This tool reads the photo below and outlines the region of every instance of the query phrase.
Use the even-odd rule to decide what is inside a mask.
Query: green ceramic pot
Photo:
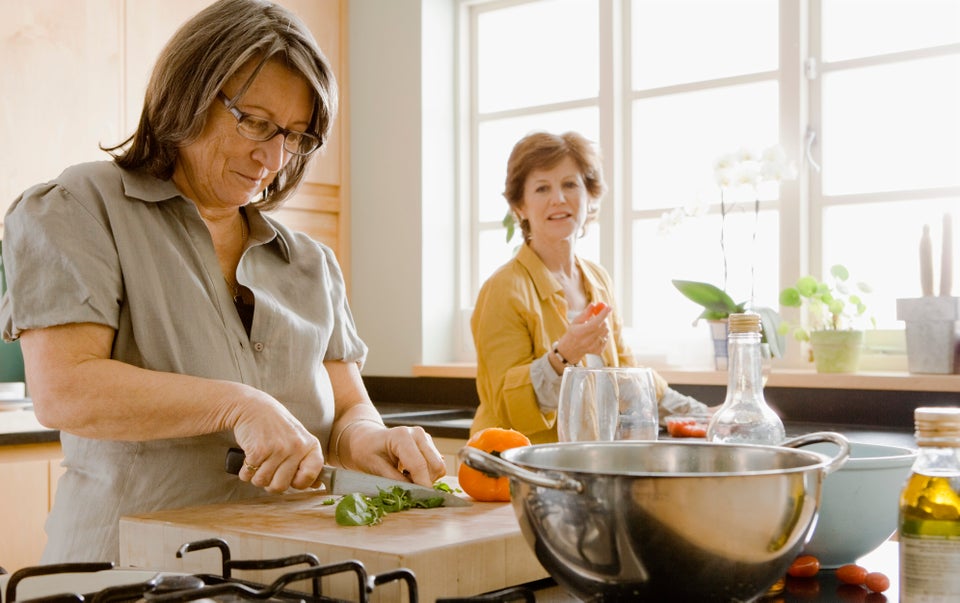
[[[810,340],[816,371],[823,373],[852,373],[858,371],[864,335],[862,330],[823,330],[810,332]]]

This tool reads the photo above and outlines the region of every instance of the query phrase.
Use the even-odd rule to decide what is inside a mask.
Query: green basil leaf
[[[335,519],[338,525],[347,526],[374,525],[380,521],[384,512],[380,507],[374,504],[370,504],[370,499],[358,493],[353,493],[343,497],[337,505],[335,512]]]

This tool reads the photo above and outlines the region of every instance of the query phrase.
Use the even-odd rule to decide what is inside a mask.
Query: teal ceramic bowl
[[[822,489],[819,513],[812,536],[804,548],[804,554],[816,555],[823,568],[834,568],[851,563],[876,549],[896,532],[900,492],[909,475],[917,453],[913,448],[850,441],[851,453],[845,464],[838,470],[826,476]],[[815,444],[804,449],[830,455],[837,447],[825,444]]]

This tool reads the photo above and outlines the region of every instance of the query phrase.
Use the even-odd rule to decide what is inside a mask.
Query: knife
[[[400,481],[337,467],[325,464],[319,476],[328,494],[337,495],[344,495],[352,493],[360,493],[370,497],[379,495],[380,490],[390,490],[394,485],[410,492],[411,496],[414,500],[442,497],[444,501],[443,506],[451,507],[456,506],[472,506],[471,502],[454,494],[408,482]],[[245,457],[243,450],[236,448],[230,448],[227,453],[225,461],[225,470],[232,474],[238,474],[243,465]]]

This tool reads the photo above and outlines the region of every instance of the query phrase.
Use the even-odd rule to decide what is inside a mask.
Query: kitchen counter
[[[883,572],[891,580],[890,588],[883,593],[873,593],[867,599],[867,591],[861,587],[855,587],[841,583],[837,578],[834,570],[821,570],[816,577],[802,579],[788,578],[784,590],[781,594],[758,600],[756,603],[826,603],[849,602],[898,603],[899,573],[898,543],[892,540],[886,542],[874,551],[857,560],[859,564],[871,571]],[[537,603],[573,603],[579,601],[556,584],[536,584],[535,596]]]
[[[434,437],[465,439],[469,438],[469,430],[474,412],[474,408],[464,407],[459,408],[431,405],[418,406],[403,404],[377,404],[386,425],[390,426],[407,425],[419,425]],[[841,433],[852,441],[910,447],[916,447],[912,429],[878,427],[853,424],[801,421],[785,421],[786,433],[791,437],[817,431],[832,431]],[[660,439],[669,439],[665,431],[661,429]]]
[[[372,575],[404,566],[415,574],[422,601],[431,602],[440,597],[470,596],[520,584],[534,591],[537,603],[574,603],[579,600],[551,581],[522,537],[511,506],[505,503],[475,503],[473,507],[414,510],[386,516],[382,524],[371,527],[339,527],[333,521],[334,506],[321,504],[326,495],[306,493],[287,496],[271,496],[235,504],[213,505],[124,517],[121,521],[121,566],[159,570],[213,573],[219,572],[220,556],[216,550],[188,553],[177,559],[176,550],[183,544],[209,538],[221,538],[229,544],[232,559],[257,559],[309,552],[316,554],[323,565],[350,558],[361,561]],[[840,584],[833,570],[822,570],[814,579],[788,579],[783,593],[767,600],[781,603],[854,601],[897,602],[898,552],[896,541],[889,541],[857,561],[870,571],[882,571],[892,581],[889,591],[866,598],[866,591],[859,592]],[[325,594],[353,600],[356,583],[347,580],[323,584]],[[396,591],[379,591],[378,602],[404,600],[400,586]],[[239,576],[259,582],[269,582],[273,576],[269,571]]]
[[[59,431],[48,428],[41,425],[34,414],[30,400],[0,400],[0,446],[59,442]]]

